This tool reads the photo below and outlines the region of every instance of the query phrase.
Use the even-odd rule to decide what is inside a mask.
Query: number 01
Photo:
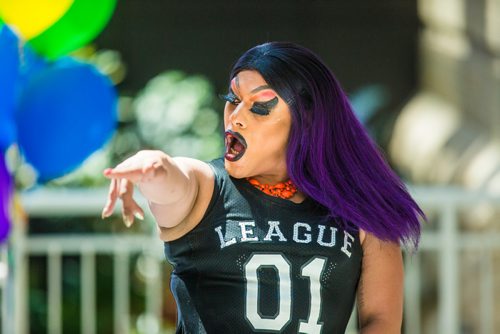
[[[247,262],[245,266],[246,288],[246,316],[249,321],[256,330],[270,330],[279,331],[290,321],[291,315],[291,304],[292,284],[290,270],[290,264],[284,256],[280,254],[253,254]],[[310,301],[309,314],[307,320],[300,320],[299,329],[299,333],[320,333],[322,328],[322,323],[319,322],[321,311],[321,284],[320,279],[326,263],[326,259],[321,257],[315,257],[301,267],[301,276],[309,278],[310,284]],[[259,291],[258,270],[262,268],[273,268],[276,272],[279,291],[278,296],[278,308],[277,315],[273,318],[268,317],[264,318],[258,313],[259,299]]]

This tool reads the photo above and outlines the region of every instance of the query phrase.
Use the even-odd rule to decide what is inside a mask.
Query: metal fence
[[[8,248],[1,249],[1,267],[8,270],[7,278],[1,281],[2,313],[2,333],[30,333],[28,295],[29,257],[37,255],[47,256],[47,327],[50,334],[62,333],[62,257],[69,255],[80,255],[80,274],[81,280],[80,303],[81,333],[96,333],[96,256],[105,254],[113,257],[113,313],[114,333],[118,334],[134,332],[155,333],[163,332],[161,318],[163,305],[162,290],[168,288],[160,274],[165,267],[161,242],[154,232],[137,235],[100,234],[72,235],[63,234],[51,235],[28,235],[22,223],[16,222]],[[485,334],[494,333],[495,307],[494,253],[500,250],[500,232],[466,232],[459,228],[459,213],[463,210],[486,204],[500,209],[500,196],[492,196],[482,193],[475,193],[456,188],[423,188],[411,187],[411,193],[426,212],[431,212],[434,217],[431,222],[424,230],[419,251],[405,256],[405,292],[404,333],[417,334],[430,331],[423,328],[422,279],[427,273],[421,262],[423,256],[430,254],[437,259],[437,276],[436,289],[437,311],[436,333],[461,333],[460,294],[462,288],[460,278],[460,253],[468,250],[480,252],[480,268],[476,275],[480,286],[478,309],[480,316],[478,333]],[[99,216],[106,194],[106,190],[56,189],[39,189],[22,195],[23,205],[30,217]],[[130,279],[129,274],[130,258],[139,254],[146,257],[151,275],[146,278],[144,301],[145,326],[138,329],[132,324],[130,316]],[[357,333],[354,313],[349,325],[348,333]]]

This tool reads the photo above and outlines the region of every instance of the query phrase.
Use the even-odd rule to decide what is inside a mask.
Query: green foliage
[[[122,96],[119,103],[120,126],[111,140],[100,150],[96,152],[90,157],[76,170],[65,176],[49,182],[46,186],[53,187],[69,186],[76,187],[98,187],[108,185],[108,180],[102,176],[102,171],[106,168],[117,164],[141,149],[160,149],[172,156],[183,156],[206,160],[215,158],[222,154],[223,145],[220,114],[214,110],[219,106],[213,86],[206,78],[197,75],[189,76],[179,71],[169,71],[160,74],[151,80],[141,92],[135,98]]]

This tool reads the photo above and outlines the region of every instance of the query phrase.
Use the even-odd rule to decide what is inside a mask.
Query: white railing
[[[141,235],[68,235],[64,234],[50,235],[27,235],[22,223],[16,222],[8,252],[10,270],[7,281],[2,283],[2,333],[29,333],[28,284],[29,271],[28,260],[31,255],[47,255],[47,273],[48,333],[62,333],[62,257],[66,255],[79,255],[81,259],[80,271],[81,279],[81,333],[96,333],[96,256],[104,254],[114,256],[113,296],[114,333],[130,333],[131,327],[129,304],[130,289],[129,264],[131,255],[143,254],[148,259],[149,273],[145,285],[145,324],[140,332],[150,333],[161,332],[162,290],[167,288],[160,274],[165,267],[162,244],[153,229]],[[425,272],[421,265],[421,257],[429,252],[438,258],[438,307],[436,333],[460,333],[460,307],[459,253],[465,250],[481,251],[481,260],[478,278],[480,285],[480,303],[476,307],[480,309],[480,334],[494,333],[494,276],[493,252],[500,250],[500,233],[460,232],[458,225],[459,210],[487,204],[500,209],[500,196],[491,196],[481,193],[468,192],[457,188],[416,188],[411,188],[412,194],[425,211],[434,212],[438,218],[423,233],[419,253],[406,255],[406,263],[404,332],[412,334],[424,333],[422,326],[422,300],[421,281]],[[99,216],[106,194],[106,190],[55,190],[41,189],[23,194],[22,199],[24,208],[31,217],[84,216]],[[348,333],[356,333],[355,314],[351,320]],[[2,255],[3,263],[7,263],[7,250],[3,249]]]
[[[460,270],[460,253],[464,251],[481,251],[481,270],[477,273],[470,273],[477,276],[481,288],[479,305],[475,305],[480,311],[481,315],[479,333],[484,334],[494,334],[494,297],[493,256],[494,252],[500,250],[500,234],[492,228],[484,232],[465,232],[460,230],[458,225],[459,210],[471,210],[481,205],[490,205],[492,209],[500,209],[500,196],[477,192],[469,192],[462,189],[449,187],[441,188],[414,188],[412,192],[418,203],[427,211],[434,211],[438,217],[432,224],[437,228],[433,231],[427,231],[423,233],[419,252],[407,261],[405,293],[405,328],[410,333],[421,333],[421,292],[420,285],[424,273],[420,265],[420,257],[427,252],[433,253],[438,259],[438,308],[436,333],[460,333],[460,305],[461,301]]]
[[[95,234],[57,234],[27,235],[23,222],[16,222],[10,244],[9,254],[14,257],[7,283],[3,293],[2,333],[29,333],[28,282],[29,273],[28,262],[30,256],[42,255],[47,257],[47,300],[48,310],[47,323],[48,333],[62,333],[62,257],[70,255],[79,255],[81,260],[80,268],[81,288],[80,294],[81,333],[96,333],[96,255],[104,255],[113,256],[113,304],[114,334],[129,333],[131,324],[129,305],[130,287],[130,258],[135,255],[144,255],[148,266],[148,274],[145,278],[145,306],[143,332],[148,333],[159,332],[161,322],[163,281],[160,277],[165,265],[163,254],[163,245],[157,236],[147,232],[137,235]],[[105,189],[99,190],[39,189],[22,195],[23,206],[30,217],[62,217],[67,216],[98,217],[106,194]]]

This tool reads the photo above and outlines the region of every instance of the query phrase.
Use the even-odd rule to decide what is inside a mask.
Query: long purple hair
[[[326,65],[313,52],[296,44],[285,42],[270,42],[253,47],[243,54],[235,64],[230,75],[231,79],[244,70],[254,70],[259,72],[265,80],[289,106],[292,117],[291,130],[287,149],[287,166],[289,177],[303,193],[310,197],[327,209],[330,217],[339,218],[346,228],[359,228],[373,234],[380,239],[417,247],[420,235],[420,217],[426,219],[425,214],[409,194],[404,184],[390,167],[353,112],[350,104],[340,85]]]

